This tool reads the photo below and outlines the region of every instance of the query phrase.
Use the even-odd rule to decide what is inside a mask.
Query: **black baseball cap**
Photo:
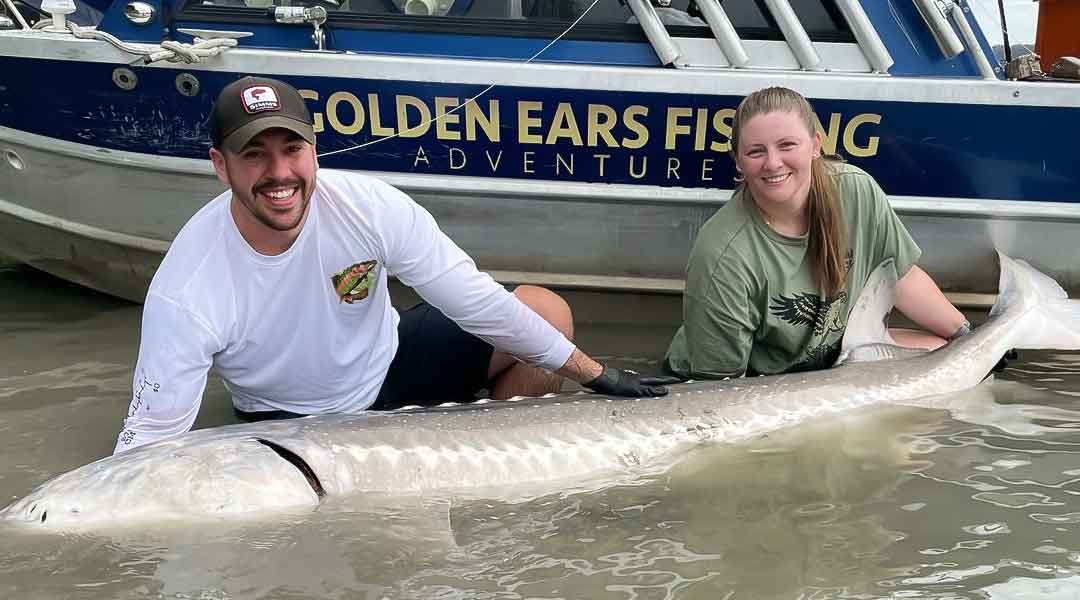
[[[247,76],[227,85],[219,94],[213,108],[209,122],[210,137],[214,147],[227,149],[232,152],[238,152],[254,137],[263,131],[273,128],[283,128],[294,132],[313,145],[315,139],[310,112],[298,91],[287,83],[275,79]]]

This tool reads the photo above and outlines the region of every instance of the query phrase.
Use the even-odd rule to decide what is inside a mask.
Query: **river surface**
[[[711,446],[688,454],[668,471],[583,490],[562,490],[523,502],[417,499],[388,507],[367,507],[361,502],[327,502],[316,511],[244,522],[193,523],[102,534],[33,534],[0,526],[0,598],[37,599],[75,598],[290,599],[308,598],[565,599],[904,598],[1080,599],[1080,353],[1025,352],[995,380],[957,398],[952,411],[887,406],[812,423],[741,444]],[[51,477],[111,453],[129,399],[132,366],[137,350],[140,307],[87,291],[23,267],[0,265],[0,505],[16,499]],[[609,314],[638,314],[615,324],[597,318],[579,327],[579,341],[586,351],[643,371],[653,370],[677,319],[677,303],[645,297],[615,303]],[[227,392],[212,378],[207,390],[197,428],[233,422]]]

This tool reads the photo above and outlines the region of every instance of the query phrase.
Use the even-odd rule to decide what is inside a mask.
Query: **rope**
[[[529,64],[560,40],[576,26],[600,0],[593,0],[591,4],[561,33],[533,55],[521,64]],[[429,119],[425,122],[408,130],[426,126],[445,118],[472,103],[495,87],[495,84],[491,84],[475,95],[438,117]],[[350,147],[318,154],[319,158],[361,149],[402,135],[405,131],[400,131],[392,135],[372,140],[365,143]]]
[[[232,38],[216,38],[206,39],[196,38],[194,43],[184,43],[170,40],[161,42],[157,47],[146,48],[127,43],[106,32],[100,31],[93,27],[84,27],[67,21],[68,28],[76,38],[105,41],[124,52],[139,57],[136,61],[146,65],[163,60],[169,62],[182,62],[190,64],[200,63],[204,60],[219,55],[226,49],[237,46],[237,40]]]

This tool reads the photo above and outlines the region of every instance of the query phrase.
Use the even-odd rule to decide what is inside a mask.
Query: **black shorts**
[[[426,303],[420,303],[402,312],[398,326],[399,346],[376,400],[369,410],[387,410],[407,405],[431,406],[446,402],[466,402],[475,399],[477,392],[486,388],[489,382],[487,374],[494,349],[491,345],[463,330],[436,308]],[[233,409],[237,416],[244,421],[257,421],[298,417],[302,415],[286,411],[247,412]]]

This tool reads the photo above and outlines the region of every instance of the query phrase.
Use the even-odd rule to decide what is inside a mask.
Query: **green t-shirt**
[[[696,238],[688,263],[683,304],[683,323],[672,341],[665,358],[665,368],[681,376],[702,379],[752,374],[768,374],[828,368],[838,355],[849,311],[873,269],[887,258],[895,258],[898,277],[902,277],[919,258],[920,250],[887,202],[885,194],[870,175],[850,164],[831,163],[848,239],[848,272],[844,288],[835,298],[824,298],[814,279],[806,237],[793,238],[779,234],[766,225],[744,186],[737,188],[731,200],[707,221]]]

